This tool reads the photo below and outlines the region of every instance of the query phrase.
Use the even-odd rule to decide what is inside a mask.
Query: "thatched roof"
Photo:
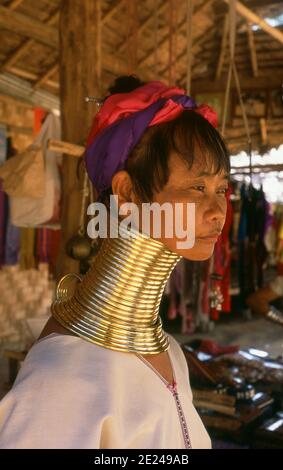
[[[129,72],[129,65],[134,66],[134,71],[145,80],[159,79],[167,81],[170,74],[179,86],[186,88],[187,66],[187,0],[145,0],[136,2],[125,0],[101,0],[101,25],[102,89],[103,93],[116,76]],[[59,20],[60,0],[0,0],[0,93],[24,99],[31,102],[51,108],[59,107]],[[236,62],[240,76],[243,90],[256,91],[280,90],[283,73],[283,26],[271,27],[266,22],[257,28],[255,18],[274,18],[283,13],[283,2],[276,0],[244,0],[240,3],[246,7],[246,16],[242,11],[237,16]],[[223,93],[229,61],[227,15],[227,0],[194,0],[194,6],[192,28],[192,91],[193,95],[209,93]],[[253,122],[255,138],[259,147],[262,136],[262,125],[269,136],[272,131],[275,117],[266,110],[264,124],[257,119]],[[233,149],[242,149],[243,133],[242,125],[238,119],[239,132],[236,131],[232,121],[229,122],[228,136],[235,140]],[[283,136],[274,136],[270,142],[270,146],[282,144]],[[283,131],[277,118],[277,135]]]

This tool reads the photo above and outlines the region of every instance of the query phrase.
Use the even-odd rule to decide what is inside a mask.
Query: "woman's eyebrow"
[[[207,172],[203,171],[205,172],[201,172],[196,175],[196,177],[206,177],[215,176],[210,173],[211,172]],[[225,174],[220,178],[222,179],[229,180],[230,178],[229,174]]]

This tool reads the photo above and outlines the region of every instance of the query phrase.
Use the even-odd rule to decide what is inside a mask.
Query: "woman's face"
[[[202,163],[195,163],[190,170],[186,164],[176,153],[172,153],[169,158],[169,178],[167,184],[158,192],[154,192],[152,201],[161,205],[168,203],[173,208],[171,220],[174,226],[173,235],[168,237],[168,230],[166,233],[166,217],[161,210],[160,231],[157,237],[153,230],[153,219],[151,215],[149,228],[147,232],[152,237],[160,241],[172,251],[190,260],[206,260],[213,254],[214,246],[224,226],[227,207],[226,196],[229,175],[223,172],[213,175],[213,168],[208,168],[202,158],[196,158],[197,161]],[[125,188],[128,184],[128,189],[131,193],[131,200],[136,203],[139,208],[139,223],[141,228],[143,220],[141,207],[130,188],[129,175],[123,171],[115,175],[114,191],[122,202],[126,198],[121,197],[119,188]],[[193,203],[195,210],[194,218],[195,224],[194,231],[195,239],[192,247],[180,247],[180,242],[188,238],[187,231],[192,229],[191,216],[187,211],[187,203]],[[183,232],[183,238],[176,236],[176,223]],[[175,203],[179,203],[181,209],[175,219]],[[125,177],[125,185],[122,183]]]
[[[190,260],[204,260],[209,258],[213,254],[214,246],[221,232],[224,225],[226,216],[227,204],[225,195],[228,188],[228,175],[222,172],[215,175],[207,167],[204,162],[201,164],[194,164],[192,168],[188,169],[185,162],[176,154],[171,154],[169,160],[169,179],[167,183],[160,192],[154,194],[154,200],[160,204],[167,202],[176,203],[174,202],[182,203],[183,223],[183,228],[190,228],[191,224],[187,214],[186,203],[194,203],[195,211],[195,242],[192,248],[178,248],[178,239],[175,235],[172,239],[164,237],[164,230],[159,240],[162,242],[172,251]]]

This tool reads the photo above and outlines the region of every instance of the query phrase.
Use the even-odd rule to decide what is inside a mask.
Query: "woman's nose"
[[[205,215],[206,220],[209,222],[216,221],[225,222],[226,213],[227,207],[227,203],[225,198],[219,200],[219,196],[214,196],[210,198],[209,197],[209,202],[207,199],[207,205]]]

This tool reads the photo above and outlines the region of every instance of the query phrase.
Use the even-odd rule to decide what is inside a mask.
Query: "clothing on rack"
[[[26,223],[32,219],[39,221],[38,216],[43,220],[44,216],[44,211],[50,213],[50,207],[54,220],[59,220],[60,204],[60,176],[58,172],[61,163],[62,155],[49,150],[47,147],[48,140],[52,138],[60,140],[61,132],[60,119],[51,113],[47,113],[39,108],[34,108],[34,126],[35,136],[34,143],[41,146],[46,163],[46,171],[48,175],[49,187],[51,184],[55,202],[50,205],[50,201],[46,204],[42,204],[39,199],[34,199],[31,203],[31,198],[10,198],[2,189],[2,185],[0,180],[0,265],[11,265],[19,263],[23,269],[37,266],[41,263],[47,262],[49,266],[49,271],[55,276],[56,262],[58,254],[61,233],[56,224],[51,224],[52,229],[47,227],[26,227]],[[7,154],[5,160],[8,161],[16,155],[16,151],[12,144],[12,141],[8,139]],[[14,224],[15,220],[20,226]]]
[[[7,265],[13,265],[18,263],[19,261],[20,243],[20,231],[19,227],[17,227],[11,224],[10,218],[8,218],[6,228],[5,250],[4,257],[4,264]]]
[[[169,306],[167,314],[169,320],[177,319],[178,314],[182,320],[181,333],[192,333],[201,323],[209,321],[209,262],[205,261],[192,261],[183,258],[174,269],[170,278],[168,288],[165,293],[169,298]]]
[[[6,215],[7,199],[6,195],[2,189],[2,184],[0,179],[0,267],[4,264],[5,252],[6,230]]]
[[[241,188],[241,211],[238,235],[238,279],[240,290],[241,301],[243,308],[245,305],[245,299],[247,295],[263,285],[263,267],[268,255],[264,240],[267,228],[270,222],[269,207],[262,189],[257,190],[251,184],[247,187],[244,183]]]
[[[55,278],[56,274],[56,263],[59,252],[61,235],[61,230],[54,230],[47,228],[40,228],[36,230],[36,259],[38,263],[48,263],[49,267],[49,271]]]
[[[231,260],[230,237],[233,221],[233,210],[230,198],[232,193],[232,189],[230,185],[227,192],[227,210],[225,223],[220,236],[215,246],[213,257],[213,274],[215,274],[218,279],[212,280],[212,284],[211,288],[218,289],[222,298],[221,307],[221,311],[227,313],[231,312],[231,298],[230,294],[231,276]],[[214,320],[219,320],[220,308],[212,307],[211,310],[211,318]]]

